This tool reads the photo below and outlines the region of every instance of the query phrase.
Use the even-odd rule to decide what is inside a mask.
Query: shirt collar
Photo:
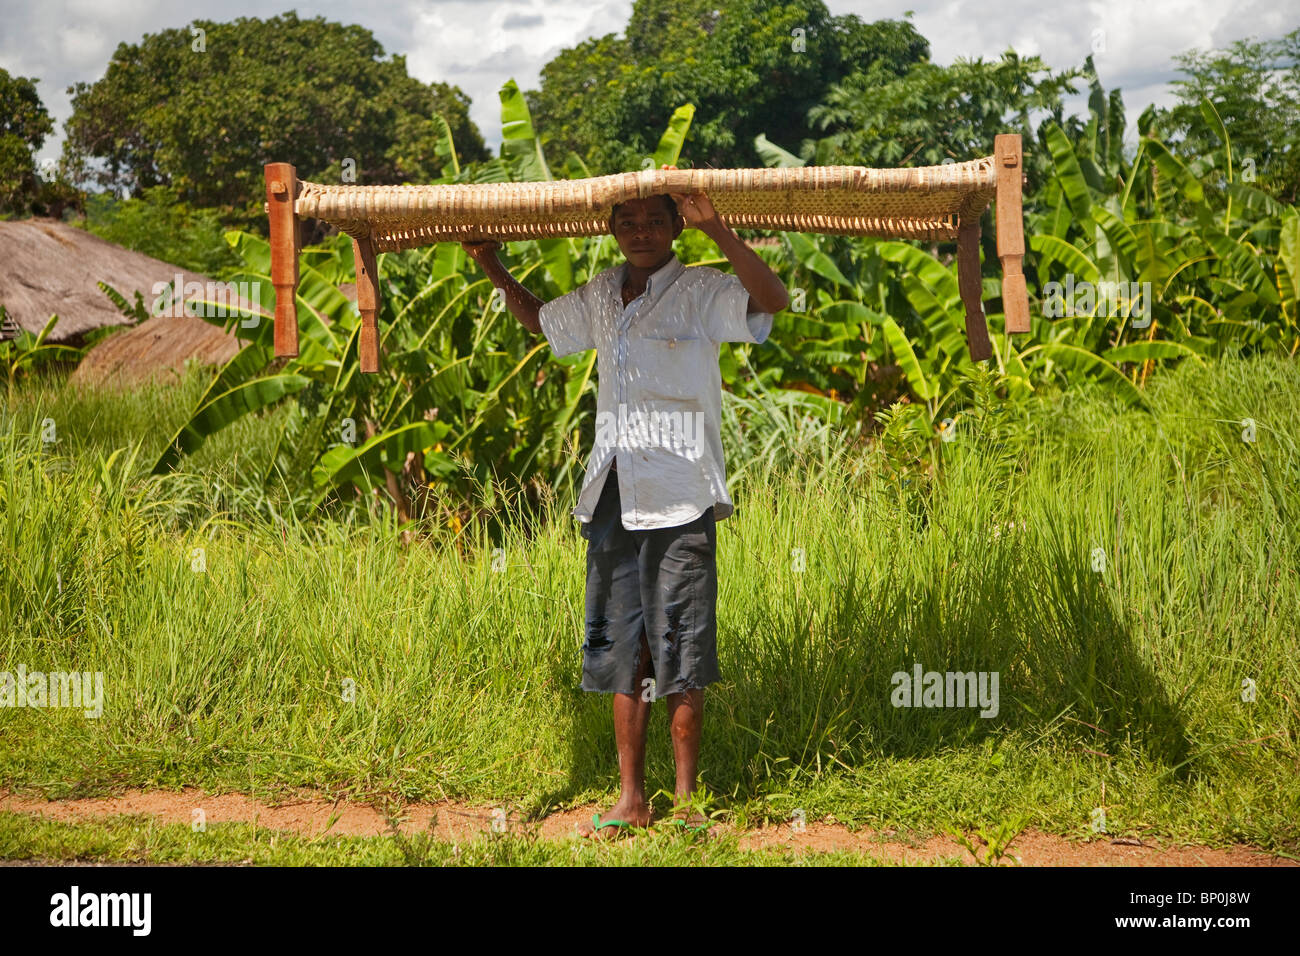
[[[653,303],[660,297],[665,289],[672,284],[685,268],[683,264],[674,251],[668,262],[648,278],[645,294],[648,302]],[[626,282],[630,266],[626,260],[616,273],[617,281],[615,291],[615,295],[621,295],[622,286]]]

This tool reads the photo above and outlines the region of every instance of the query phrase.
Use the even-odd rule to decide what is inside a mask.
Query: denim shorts
[[[609,471],[591,521],[582,525],[582,535],[588,540],[582,690],[605,693],[637,693],[649,700],[720,681],[716,644],[716,531],[713,506],[691,522],[676,527],[629,531],[622,526],[617,471]],[[643,631],[649,648],[653,686],[638,678]]]

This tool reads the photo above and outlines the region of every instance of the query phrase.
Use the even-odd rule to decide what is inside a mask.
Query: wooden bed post
[[[980,258],[980,241],[981,231],[979,219],[968,222],[960,222],[958,229],[958,246],[957,259],[959,290],[965,309],[965,324],[969,350],[972,361],[985,361],[991,357],[991,345],[988,333],[987,321],[982,308],[982,284]]]
[[[1030,331],[1030,320],[1026,284],[1022,269],[1022,261],[1025,251],[1022,202],[1023,171],[1021,138],[1019,134],[998,134],[995,140],[997,248],[1003,271],[1002,297],[1005,316],[1005,330],[1009,333],[1021,333]]]
[[[362,373],[374,373],[379,371],[379,347],[377,323],[377,313],[379,306],[379,286],[376,262],[371,239],[368,237],[360,240],[353,238],[353,247],[356,276],[357,304],[363,321],[359,333],[359,347],[360,369]]]
[[[298,258],[299,232],[294,207],[298,186],[295,167],[287,163],[271,163],[265,165],[264,172],[270,236],[271,276],[276,295],[274,326],[274,353],[276,357],[297,357],[299,353],[296,311],[296,292],[299,276]]]

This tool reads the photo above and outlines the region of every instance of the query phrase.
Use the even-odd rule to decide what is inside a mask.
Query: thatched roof
[[[37,334],[54,313],[60,318],[49,339],[58,342],[75,341],[90,330],[129,323],[95,283],[102,280],[133,302],[137,289],[149,305],[155,283],[172,282],[179,272],[186,281],[208,282],[207,277],[185,271],[158,260],[113,244],[85,231],[48,218],[0,223],[0,302],[21,327]]]
[[[93,347],[69,377],[70,384],[130,386],[149,380],[166,382],[180,380],[187,360],[192,359],[204,365],[222,365],[238,352],[240,344],[234,335],[197,317],[155,316],[135,327],[115,333]]]

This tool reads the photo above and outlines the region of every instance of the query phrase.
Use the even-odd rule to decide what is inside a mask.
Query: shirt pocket
[[[647,400],[696,401],[702,399],[701,391],[708,379],[704,372],[703,362],[706,340],[701,335],[641,336],[633,340],[629,376],[639,396]]]

